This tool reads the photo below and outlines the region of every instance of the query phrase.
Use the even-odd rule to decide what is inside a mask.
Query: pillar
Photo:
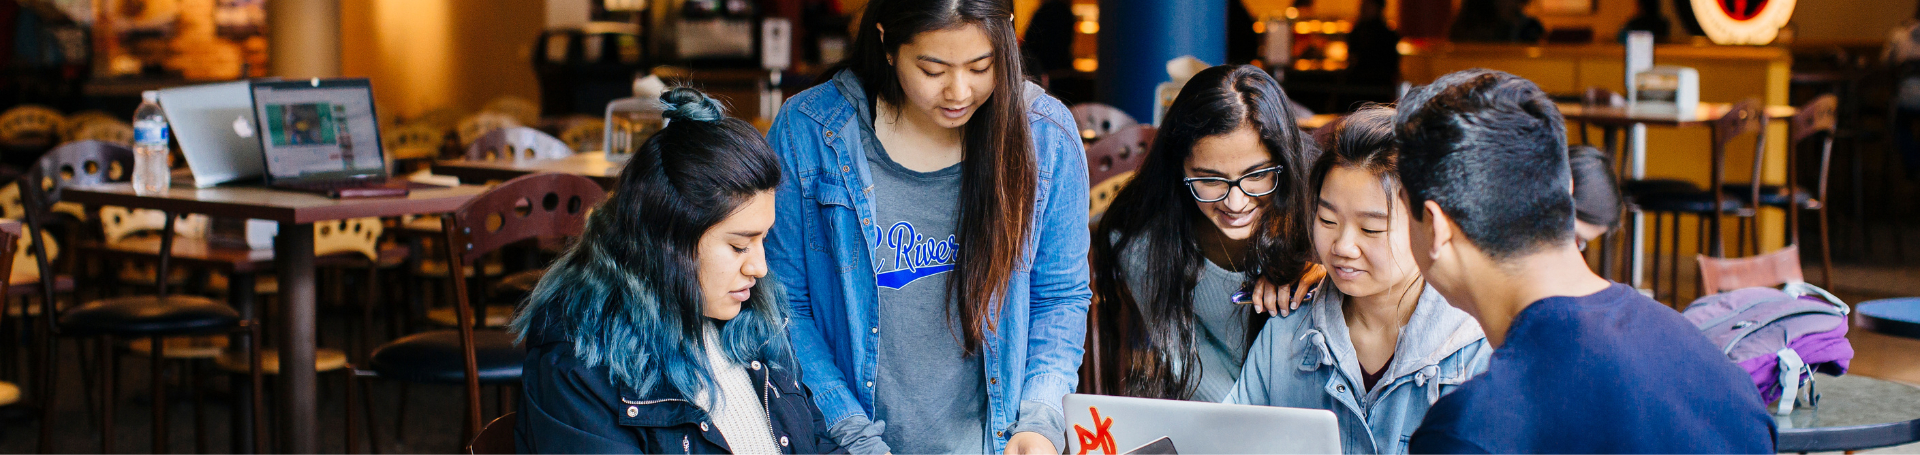
[[[273,0],[266,3],[268,18],[270,75],[289,78],[332,77],[341,75],[340,0]]]
[[[1226,23],[1228,0],[1100,0],[1098,89],[1101,102],[1115,106],[1143,122],[1150,122],[1154,115],[1156,86],[1168,80],[1166,61],[1188,54],[1211,64],[1224,64],[1226,57]]]

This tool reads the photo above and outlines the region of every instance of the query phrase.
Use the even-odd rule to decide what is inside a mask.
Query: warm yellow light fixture
[[[1081,21],[1078,25],[1078,29],[1080,33],[1089,35],[1098,33],[1100,27],[1099,26],[1098,22],[1092,21]]]
[[[1092,58],[1079,58],[1074,60],[1073,66],[1076,71],[1083,72],[1095,72],[1098,68],[1098,63],[1096,59]]]

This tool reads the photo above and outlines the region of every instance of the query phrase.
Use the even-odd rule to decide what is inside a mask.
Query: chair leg
[[[1672,307],[1678,308],[1680,297],[1678,293],[1680,288],[1677,278],[1680,266],[1678,253],[1680,248],[1680,223],[1682,216],[1678,213],[1672,213],[1671,220],[1669,238],[1671,245],[1669,252],[1669,275],[1666,286],[1669,292],[1669,299],[1668,304]]]
[[[153,453],[162,454],[169,452],[168,438],[167,405],[167,394],[164,375],[165,367],[164,350],[165,352],[164,338],[159,336],[150,337],[152,362],[150,368],[151,372],[150,385],[153,405],[152,409],[153,423],[152,427]]]
[[[200,375],[200,360],[187,360],[187,379],[185,383],[191,390],[191,399],[193,404],[195,435],[195,453],[208,453],[208,440],[205,429],[206,425],[205,407],[203,389],[203,385],[198,382]]]
[[[119,373],[119,361],[114,351],[114,339],[110,336],[100,338],[100,350],[105,372],[102,383],[102,409],[101,434],[102,438],[101,453],[112,453],[113,429],[113,413],[116,394],[115,390]]]
[[[356,403],[359,394],[354,379],[354,368],[350,363],[343,371],[342,382],[343,380],[347,396],[345,402],[346,446],[343,453],[359,453],[358,434],[358,420],[356,414]]]
[[[35,385],[41,392],[40,403],[41,409],[39,438],[37,442],[38,453],[54,453],[52,446],[52,423],[57,402],[56,398],[58,389],[55,385],[57,365],[53,360],[57,357],[57,337],[42,324],[35,324],[40,326],[39,332],[43,332],[42,343],[44,347],[42,357],[38,364],[39,384]],[[25,314],[25,307],[21,311]],[[50,317],[49,314],[41,317]]]
[[[365,414],[367,429],[369,453],[379,454],[381,437],[379,428],[374,419],[375,413],[370,390],[362,390],[360,396]],[[348,380],[355,382],[364,387],[368,385],[358,374],[358,370],[349,370]]]
[[[1818,211],[1821,249],[1823,269],[1822,287],[1830,290],[1833,288],[1834,274],[1827,212],[1827,207],[1823,204]]]
[[[1663,221],[1662,214],[1658,212],[1649,212],[1652,232],[1649,238],[1649,247],[1646,251],[1646,261],[1649,266],[1649,274],[1646,280],[1655,300],[1660,300],[1661,290],[1659,277],[1661,276],[1660,246],[1663,240]]]

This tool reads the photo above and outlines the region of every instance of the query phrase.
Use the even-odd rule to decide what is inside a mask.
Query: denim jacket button
[[[626,415],[631,418],[632,417],[637,417],[639,411],[637,406],[629,406],[626,411]]]
[[[699,426],[703,432],[709,431],[709,427],[708,423],[704,422],[700,422]]]
[[[829,138],[834,137],[834,132],[832,131],[826,131],[824,136]]]
[[[782,447],[786,447],[789,446],[789,440],[787,436],[780,436],[779,442]]]
[[[872,381],[867,381],[864,385],[868,388],[873,388],[874,385]]]
[[[1335,389],[1339,393],[1346,393],[1346,389],[1345,385],[1336,385]]]
[[[758,360],[750,362],[750,368],[756,371],[761,370],[761,364]]]

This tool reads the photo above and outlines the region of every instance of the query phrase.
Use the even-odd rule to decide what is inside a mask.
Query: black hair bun
[[[724,117],[723,109],[717,100],[696,89],[681,87],[668,90],[661,95],[661,100],[665,106],[663,116],[670,120],[687,120],[703,122],[711,122],[716,121]]]

